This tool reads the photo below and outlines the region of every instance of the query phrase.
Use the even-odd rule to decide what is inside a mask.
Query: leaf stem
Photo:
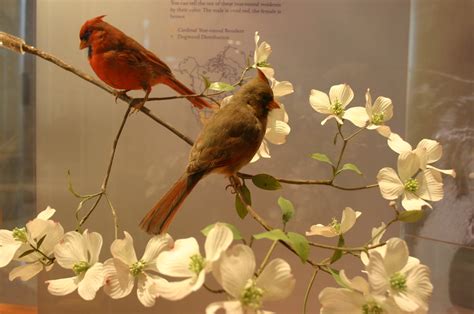
[[[268,263],[268,261],[275,248],[279,241],[278,240],[274,240],[268,251],[263,260],[256,274],[257,274],[257,278],[260,275]]]

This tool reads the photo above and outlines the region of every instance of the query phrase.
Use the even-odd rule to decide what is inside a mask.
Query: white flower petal
[[[180,239],[175,241],[174,246],[171,250],[162,252],[157,259],[157,267],[159,272],[165,275],[176,277],[191,277],[195,275],[189,268],[191,260],[191,256],[199,254],[199,247],[196,239],[191,237],[186,239]]]
[[[408,248],[405,241],[404,241],[399,238],[392,238],[387,241],[385,256],[384,256],[386,272],[390,275],[400,271],[408,262],[409,253]]]
[[[385,97],[379,96],[375,101],[375,102],[372,107],[372,113],[379,114],[383,114],[384,118],[383,120],[384,122],[390,120],[393,116],[393,107],[391,99]]]
[[[361,212],[357,212],[352,209],[353,208],[347,207],[343,210],[340,226],[340,233],[343,234],[345,233],[352,228],[355,223],[357,218],[361,215]]]
[[[363,107],[353,107],[346,110],[345,111],[342,118],[350,121],[355,125],[358,127],[362,128],[366,126],[366,125],[369,120],[369,116],[368,116],[365,108]]]
[[[137,286],[137,296],[140,302],[146,307],[152,307],[155,303],[155,296],[151,294],[150,287],[155,283],[153,279],[150,277],[146,275],[142,274],[139,278]]]
[[[402,201],[402,206],[407,210],[421,210],[423,206],[427,206],[431,208],[433,207],[427,202],[420,198],[416,195],[412,193],[408,192],[405,192]]]
[[[321,235],[319,236],[330,237],[334,237],[339,235],[339,234],[333,227],[329,226],[325,226],[321,224],[316,224],[318,225],[312,225],[309,232],[306,232],[306,236]]]
[[[420,186],[418,191],[416,192],[418,196],[425,200],[438,201],[442,199],[444,195],[443,185],[441,177],[438,172],[432,169],[425,169],[417,178],[419,181]]]
[[[129,270],[129,266],[125,264],[119,259],[112,258],[107,260],[104,264],[104,292],[112,298],[117,299],[122,298],[130,294],[134,286],[135,279],[131,274]]]
[[[354,277],[351,281],[346,275],[344,269],[341,269],[339,273],[342,282],[348,287],[353,290],[355,290],[365,294],[369,294],[369,283],[362,277],[358,276]]]
[[[294,89],[292,83],[288,81],[283,81],[279,82],[275,80],[272,81],[273,84],[272,89],[275,98],[276,97],[282,97],[293,93],[294,91]]]
[[[407,289],[416,299],[418,304],[425,310],[428,306],[428,300],[431,295],[433,290],[433,286],[430,281],[430,271],[428,267],[424,265],[419,265],[411,270],[407,275]]]
[[[429,169],[432,169],[438,172],[454,177],[456,177],[456,173],[454,169],[440,169],[430,165],[427,165],[428,170]]]
[[[207,236],[205,243],[205,247],[206,261],[211,263],[219,259],[223,251],[224,251],[229,247],[233,240],[233,234],[230,228],[224,224],[220,223],[216,223]]]
[[[88,256],[83,236],[79,233],[75,231],[70,231],[65,234],[63,239],[55,246],[54,250],[54,254],[56,258],[56,262],[64,268],[71,269],[77,262],[84,261],[88,261]]]
[[[256,267],[254,254],[251,248],[245,245],[237,244],[225,252],[222,256],[220,260],[213,265],[213,274],[218,283],[223,287],[225,291],[235,298],[239,298],[249,279],[252,278]]]
[[[224,310],[226,314],[245,314],[244,310],[240,301],[221,301],[219,302],[214,302],[210,304],[206,307],[206,314],[215,314],[219,309],[223,309]]]
[[[427,156],[427,163],[433,163],[437,161],[441,158],[442,154],[442,147],[438,141],[428,139],[424,139],[419,142],[415,151],[420,151],[424,152]]]
[[[19,278],[23,281],[26,281],[32,278],[40,272],[43,268],[43,264],[42,263],[38,261],[39,262],[30,263],[16,267],[9,273],[9,280],[12,281],[17,278]]]
[[[401,180],[403,182],[413,177],[420,167],[420,160],[416,154],[412,152],[403,152],[399,155],[398,160],[398,173]]]
[[[378,133],[386,138],[388,138],[390,137],[392,133],[390,127],[385,125],[378,125],[380,126],[375,126],[375,128]],[[370,125],[366,128],[370,129],[371,125]]]
[[[158,235],[151,238],[147,244],[142,260],[146,262],[147,264],[145,269],[154,270],[152,271],[158,272],[156,262],[158,257],[160,253],[166,250],[170,249],[173,244],[172,237],[167,234],[163,235]]]
[[[50,218],[55,214],[56,210],[52,208],[49,206],[47,206],[47,208],[39,213],[36,217],[38,219],[44,220],[48,220]]]
[[[64,235],[64,229],[60,223],[49,220],[47,221],[46,236],[43,241],[41,247],[42,252],[49,256],[52,256],[55,246],[63,239]],[[37,239],[44,237],[44,234]],[[30,230],[27,225],[27,229]]]
[[[286,138],[288,134],[289,134],[291,130],[290,126],[286,123],[282,121],[275,121],[274,125],[272,127],[269,131],[266,132],[265,137],[267,140],[273,144],[278,145],[284,144],[286,142]]]
[[[377,179],[382,196],[386,199],[390,200],[394,200],[398,198],[402,194],[404,190],[404,186],[394,169],[390,168],[386,167],[387,168],[383,168],[378,172]]]
[[[382,295],[388,290],[389,286],[388,275],[385,269],[384,263],[384,259],[378,251],[372,250],[369,253],[369,263],[366,268],[368,275],[369,282],[373,293],[376,294]]]
[[[122,261],[126,265],[131,265],[137,261],[135,250],[133,244],[133,239],[128,232],[124,231],[124,239],[117,239],[112,243],[110,248],[112,256]]]
[[[12,235],[12,231],[8,230],[0,230],[0,267],[4,267],[10,263],[18,249],[22,246],[21,242],[15,240]]]
[[[351,88],[348,84],[338,84],[340,85],[335,85],[331,87],[329,93],[329,97],[332,105],[336,103],[336,101],[340,102],[343,108],[345,108],[352,100],[354,96],[354,94]]]
[[[102,263],[96,263],[87,270],[85,274],[83,279],[79,282],[78,287],[78,294],[85,300],[90,300],[94,299],[97,291],[102,287],[104,283],[104,279],[105,275],[103,265]]]
[[[254,156],[250,162],[252,163],[255,162],[261,158],[259,157],[266,158],[271,158],[268,145],[266,140],[264,139],[261,144],[257,152]]]
[[[412,147],[409,143],[405,141],[396,133],[392,132],[389,137],[387,142],[389,147],[394,151],[400,154],[400,153],[412,151]]]
[[[328,121],[333,118],[336,119],[339,124],[343,124],[343,122],[340,118],[335,115],[332,115],[332,114],[328,116],[323,120],[321,121],[321,125],[325,125],[327,121]]]
[[[76,290],[78,286],[79,281],[80,281],[79,277],[75,276],[75,277],[64,278],[60,279],[45,281],[48,285],[48,290],[52,295],[61,296],[69,294]]]
[[[361,309],[365,302],[364,296],[360,293],[347,289],[328,287],[323,289],[319,295],[319,299],[322,306],[320,313],[323,314],[358,314],[362,313]]]
[[[318,112],[324,114],[331,114],[330,106],[331,106],[328,95],[326,93],[316,90],[312,89],[310,94],[309,101],[313,109]]]
[[[261,63],[262,62],[266,62],[272,51],[272,49],[270,45],[266,42],[264,41],[258,46],[256,51],[255,54],[256,55],[255,60],[257,64]]]
[[[191,293],[194,285],[196,281],[196,278],[188,278],[181,281],[170,282],[165,280],[161,280],[154,283],[153,290],[154,293],[158,294],[162,297],[169,300],[174,301],[183,299]]]
[[[103,242],[102,237],[99,233],[95,232],[93,232],[89,233],[86,229],[83,234],[89,255],[89,260],[90,264],[95,264],[99,260],[100,250],[101,252],[102,242]]]
[[[403,311],[407,312],[412,313],[418,309],[419,307],[415,300],[414,300],[408,295],[404,293],[398,293],[393,296],[393,298],[397,306]]]
[[[262,300],[278,300],[283,299],[289,296],[292,292],[294,288],[296,280],[292,274],[290,265],[282,259],[278,258],[271,261],[267,264],[262,272],[259,276],[256,281],[256,285],[264,290]]]
[[[273,68],[269,67],[256,67],[261,71],[262,71],[267,79],[270,80],[274,78],[275,72]]]

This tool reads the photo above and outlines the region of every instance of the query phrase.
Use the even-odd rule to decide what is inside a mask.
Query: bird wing
[[[237,171],[243,166],[249,162],[258,149],[262,140],[265,130],[262,124],[245,105],[238,105],[232,110],[226,110],[227,106],[222,109],[210,120],[201,133],[191,151],[187,170],[188,173],[220,171],[226,174],[231,174]]]

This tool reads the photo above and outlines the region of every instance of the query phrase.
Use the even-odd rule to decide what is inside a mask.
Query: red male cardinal
[[[191,191],[204,176],[214,172],[221,173],[228,177],[235,175],[239,170],[250,161],[257,151],[265,134],[268,114],[270,110],[280,106],[273,100],[273,93],[263,73],[258,70],[258,76],[241,87],[226,106],[222,107],[208,122],[203,128],[191,150],[187,167],[184,173],[180,178],[162,198],[147,214],[140,223],[140,227],[149,233],[154,234],[165,233],[180,206]]]
[[[106,16],[105,15],[96,17],[85,22],[80,31],[80,49],[88,48],[88,57],[91,67],[100,79],[114,88],[123,90],[122,93],[132,90],[143,89],[146,93],[144,99],[136,108],[140,109],[147,100],[153,86],[160,83],[168,86],[177,92],[182,95],[191,95],[195,93],[184,85],[174,77],[169,67],[154,54],[150,51],[146,49],[136,41],[102,19]],[[205,107],[211,107],[211,105],[199,97],[189,97],[188,100],[192,102],[194,106],[201,109]]]

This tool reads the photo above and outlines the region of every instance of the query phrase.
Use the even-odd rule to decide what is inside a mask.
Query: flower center
[[[390,277],[390,282],[391,288],[399,292],[403,292],[406,291],[407,287],[406,282],[406,276],[398,272],[397,272]]]
[[[257,63],[257,67],[270,67],[270,64],[265,60],[263,61],[261,61]]]
[[[189,270],[190,270],[194,273],[198,274],[204,269],[205,265],[205,260],[200,254],[196,254],[190,257]]]
[[[374,125],[379,125],[383,124],[384,120],[384,114],[382,113],[374,113],[372,116],[371,120]]]
[[[146,265],[146,262],[142,261],[144,260],[140,260],[136,262],[129,267],[130,273],[135,277],[142,273]]]
[[[364,304],[362,308],[362,313],[365,314],[382,314],[383,312],[383,310],[377,303],[373,302],[369,302],[365,304]]]
[[[416,192],[419,188],[419,184],[417,180],[413,178],[407,179],[404,185],[405,190],[411,192]]]
[[[338,102],[340,101],[336,99],[332,105],[331,103],[330,109],[333,114],[339,117],[341,117],[344,112],[344,107],[343,109],[342,103]]]
[[[76,275],[80,275],[82,273],[87,271],[90,267],[89,263],[84,261],[77,262],[79,263],[74,264],[72,269]]]
[[[332,218],[332,220],[330,224],[329,225],[336,233],[340,233],[340,229],[341,225],[340,224],[336,218]]]
[[[243,305],[250,307],[253,309],[259,309],[262,305],[262,297],[264,292],[262,288],[257,287],[255,280],[251,279],[249,279],[246,285],[244,290],[241,294],[241,295],[240,299]]]
[[[15,227],[12,231],[12,235],[15,240],[20,242],[25,243],[27,242],[27,234],[26,229],[25,227],[21,228]]]

